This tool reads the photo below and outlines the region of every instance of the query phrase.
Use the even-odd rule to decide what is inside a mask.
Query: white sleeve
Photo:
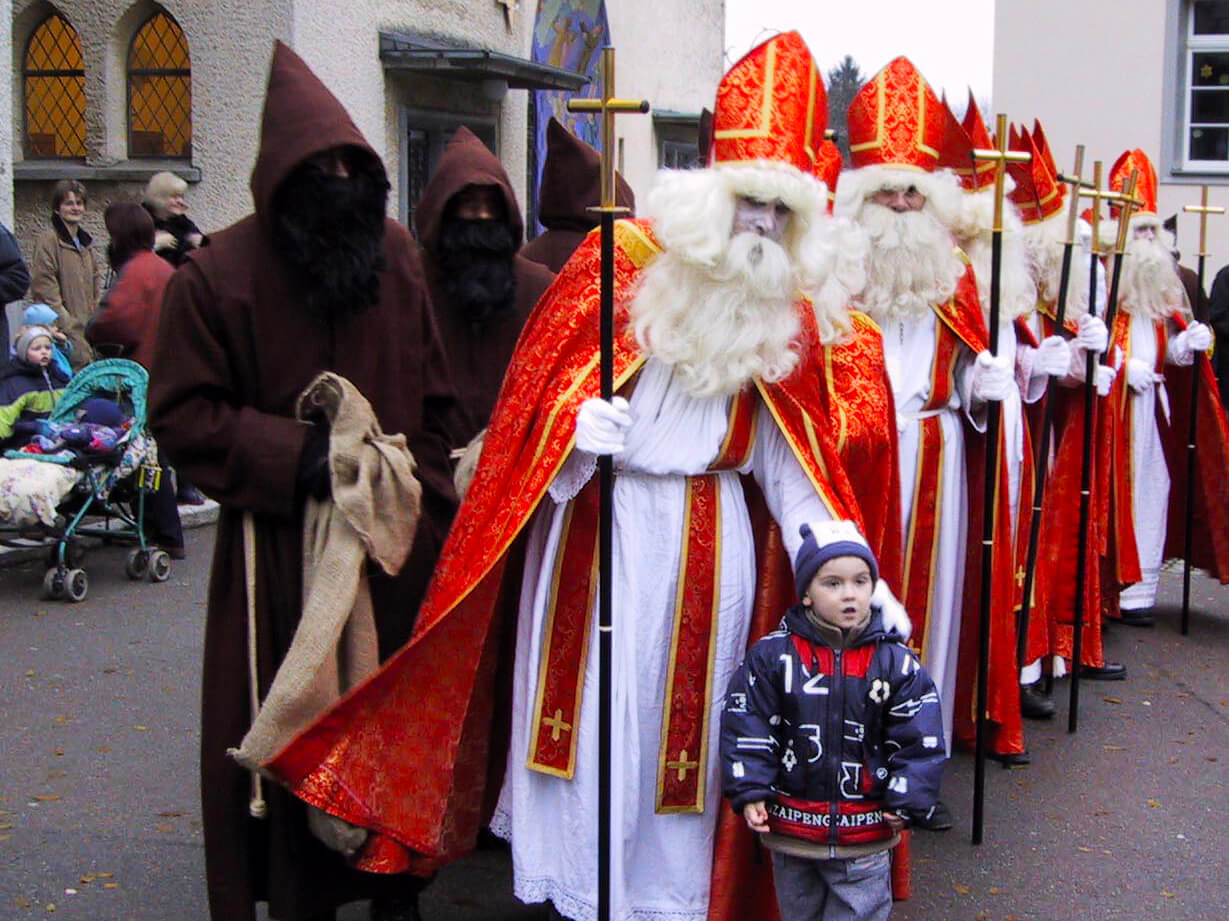
[[[763,493],[770,512],[782,530],[783,540],[792,565],[801,544],[799,530],[800,524],[831,520],[832,514],[815,489],[774,420],[766,405],[761,403],[758,411],[756,438],[751,461],[751,472]]]

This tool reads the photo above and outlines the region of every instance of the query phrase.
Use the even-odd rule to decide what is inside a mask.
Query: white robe
[[[1133,525],[1143,580],[1121,591],[1120,606],[1122,610],[1143,610],[1155,605],[1167,529],[1168,503],[1171,482],[1157,419],[1158,408],[1168,418],[1168,396],[1162,379],[1145,391],[1138,393],[1128,388],[1131,418],[1132,496]],[[1128,355],[1155,368],[1158,346],[1152,319],[1132,315]],[[1176,328],[1170,323],[1166,363],[1188,365],[1194,360],[1191,352],[1180,347],[1177,342]]]
[[[969,405],[968,387],[971,382],[972,353],[962,346],[956,367],[956,387],[947,407],[938,411],[943,438],[942,505],[938,511],[938,549],[931,587],[931,612],[926,628],[922,661],[940,693],[948,755],[951,747],[967,533],[967,488],[961,408]],[[938,317],[932,312],[909,321],[889,320],[882,328],[886,364],[893,391],[897,415],[903,540],[908,540],[917,467],[923,408],[930,396],[932,367],[937,341]],[[979,428],[985,425],[980,413],[969,417]]]
[[[666,366],[650,358],[641,372],[630,400],[634,420],[624,453],[617,456],[613,503],[613,785],[611,811],[616,847],[612,848],[612,919],[619,921],[704,921],[707,915],[715,824],[721,808],[718,733],[724,695],[730,677],[745,653],[756,580],[753,537],[738,473],[751,473],[761,487],[792,561],[800,543],[799,524],[831,518],[765,406],[759,406],[755,446],[746,469],[719,473],[721,502],[720,582],[703,813],[658,815],[654,812],[663,707],[683,527],[686,475],[703,474],[718,454],[727,432],[729,397],[698,399],[686,393]],[[511,740],[505,778],[491,829],[511,841],[516,897],[529,903],[550,899],[565,917],[585,921],[596,918],[597,854],[598,644],[595,612],[584,677],[574,778],[566,780],[526,769],[551,576],[567,504],[593,472],[594,457],[573,450],[530,525],[518,621],[514,673]]]

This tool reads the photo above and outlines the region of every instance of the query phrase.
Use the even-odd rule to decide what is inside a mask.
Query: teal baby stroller
[[[36,423],[39,434],[27,448],[7,451],[0,465],[0,530],[16,532],[23,540],[40,539],[47,545],[47,569],[42,586],[47,597],[78,602],[86,598],[90,582],[84,568],[85,538],[99,538],[106,543],[133,543],[124,567],[129,579],[162,582],[170,578],[170,554],[148,543],[144,525],[147,499],[158,489],[162,472],[155,443],[146,428],[147,371],[139,364],[123,359],[103,359],[86,366],[67,384],[49,417]],[[102,426],[84,421],[100,402],[123,418],[122,425]]]

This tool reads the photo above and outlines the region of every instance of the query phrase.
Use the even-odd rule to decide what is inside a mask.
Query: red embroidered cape
[[[507,695],[520,567],[518,537],[572,448],[575,412],[584,400],[598,395],[599,234],[591,233],[539,302],[521,335],[491,420],[479,469],[450,533],[409,644],[266,765],[267,770],[302,800],[375,832],[357,860],[362,869],[386,872],[429,868],[429,862],[411,858],[409,851],[440,862],[471,850],[481,823],[493,808],[505,767],[507,708],[495,705]],[[757,384],[761,398],[832,514],[860,521],[854,496],[828,432],[810,357],[817,335],[810,311],[801,309],[803,360],[792,377],[776,385]],[[626,318],[637,273],[660,251],[647,222],[621,220],[616,226],[616,334],[614,372],[616,390],[644,362]],[[792,578],[787,586],[762,585],[756,594],[779,615],[794,599]]]

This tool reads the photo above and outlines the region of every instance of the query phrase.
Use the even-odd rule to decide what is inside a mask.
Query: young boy
[[[800,604],[788,609],[778,630],[755,643],[731,681],[721,722],[721,755],[725,795],[772,852],[775,885],[782,921],[880,921],[889,917],[892,901],[888,853],[912,812],[924,813],[936,805],[945,753],[941,709],[933,682],[897,634],[885,631],[881,612],[871,608],[871,595],[878,577],[876,560],[852,521],[835,521],[800,527],[803,542],[794,564]]]
[[[59,317],[55,309],[46,304],[34,303],[27,306],[23,313],[23,322],[16,335],[19,336],[28,329],[36,326],[43,327],[52,334],[52,356],[51,363],[67,378],[72,378],[73,370],[69,359],[72,349],[72,343],[58,325]],[[15,341],[10,348],[10,357],[18,357]]]

